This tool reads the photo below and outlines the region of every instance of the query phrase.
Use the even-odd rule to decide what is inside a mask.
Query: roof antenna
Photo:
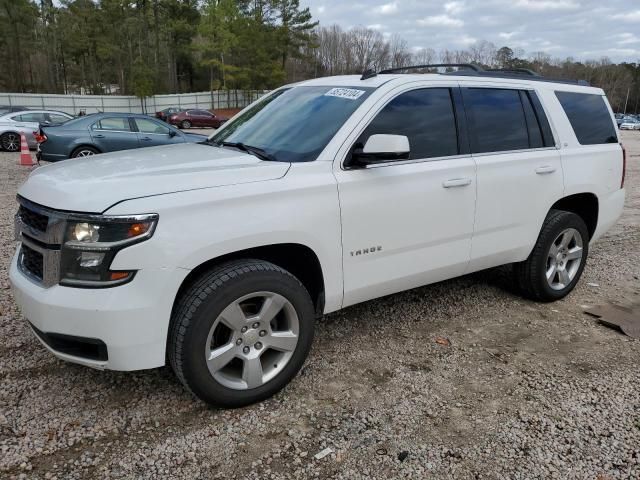
[[[362,74],[360,80],[365,80],[377,76],[377,73],[372,69],[366,69]]]

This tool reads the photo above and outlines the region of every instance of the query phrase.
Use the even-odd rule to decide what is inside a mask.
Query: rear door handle
[[[99,134],[95,135],[94,134],[94,138],[98,138],[101,139],[105,138],[105,135]]]
[[[556,171],[556,167],[555,167],[551,165],[545,165],[539,167],[535,169],[536,174],[540,174],[540,175],[552,173]]]
[[[462,187],[470,185],[472,181],[470,178],[458,178],[454,179],[451,179],[444,182],[443,183],[443,187],[446,188]]]

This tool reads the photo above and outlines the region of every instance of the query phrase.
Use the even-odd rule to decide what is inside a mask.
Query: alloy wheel
[[[20,138],[17,134],[13,133],[8,133],[2,136],[2,146],[6,151],[13,152],[20,150]]]
[[[95,152],[87,149],[88,150],[80,150],[76,155],[76,157],[84,157],[91,156],[95,155]]]
[[[583,256],[583,242],[582,237],[577,229],[569,228],[564,230],[559,234],[551,245],[547,258],[546,271],[546,278],[550,287],[555,290],[563,290],[572,282],[579,270]]]
[[[256,388],[266,383],[280,373],[290,360],[297,346],[299,331],[299,319],[294,307],[284,296],[271,292],[256,292],[242,297],[229,304],[215,320],[209,332],[205,346],[205,360],[210,373],[219,383],[231,389],[244,390]]]

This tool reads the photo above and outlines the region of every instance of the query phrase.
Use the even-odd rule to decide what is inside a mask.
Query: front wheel
[[[183,120],[180,125],[182,129],[187,129],[191,128],[192,125],[190,121],[186,120]]]
[[[527,260],[514,266],[517,283],[525,296],[538,301],[554,301],[562,298],[571,292],[577,283],[585,266],[588,254],[589,244],[589,235],[587,227],[582,218],[573,213],[559,210],[551,210],[546,219],[533,250]]]
[[[314,332],[314,307],[308,292],[297,278],[274,264],[259,260],[238,260],[216,267],[199,278],[179,299],[173,314],[168,342],[168,356],[173,370],[184,385],[199,398],[212,405],[231,408],[241,407],[270,397],[289,383],[303,365],[311,346]]]

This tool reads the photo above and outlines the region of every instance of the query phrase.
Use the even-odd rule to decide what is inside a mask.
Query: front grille
[[[21,265],[24,270],[41,281],[43,280],[44,263],[44,259],[41,253],[34,250],[23,243],[21,247]]]
[[[18,215],[23,223],[32,228],[41,232],[46,232],[49,218],[45,215],[34,211],[29,209],[22,205],[21,204],[18,211]]]

